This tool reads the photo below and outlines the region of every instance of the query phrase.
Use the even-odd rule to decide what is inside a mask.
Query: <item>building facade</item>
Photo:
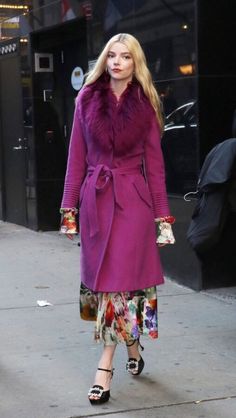
[[[167,275],[195,288],[204,287],[202,272],[198,262],[188,246],[186,239],[186,232],[194,205],[183,200],[184,193],[195,190],[201,165],[208,151],[217,143],[231,137],[232,119],[236,104],[236,62],[233,42],[236,7],[233,1],[169,0],[9,0],[0,5],[0,219],[26,226],[35,230],[48,230],[57,229],[60,221],[58,211],[61,199],[75,98],[82,84],[84,75],[93,64],[106,41],[116,33],[130,33],[137,37],[142,45],[157,89],[162,99],[166,121],[162,145],[166,166],[167,186],[173,214],[178,218],[175,230],[177,241],[176,247],[162,253],[162,257]],[[183,262],[183,254],[189,258]]]

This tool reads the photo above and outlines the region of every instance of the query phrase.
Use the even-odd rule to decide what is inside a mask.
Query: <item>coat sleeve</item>
[[[87,169],[87,164],[86,160],[87,150],[84,138],[79,114],[80,112],[80,102],[79,97],[76,102],[70,141],[66,175],[65,177],[64,190],[61,206],[63,208],[76,208],[78,205],[80,193],[81,186],[85,177]]]
[[[161,140],[160,129],[157,122],[155,114],[153,114],[150,125],[150,128],[145,142],[144,157],[144,165],[146,177],[149,189],[151,194],[153,206],[154,213],[154,217],[156,218],[168,216],[170,214],[166,190],[165,177],[165,170],[163,157],[161,147]]]

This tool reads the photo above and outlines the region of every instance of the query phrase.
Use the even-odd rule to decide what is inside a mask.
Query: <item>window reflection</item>
[[[38,30],[60,24],[80,17],[86,20],[87,42],[87,61],[91,63],[96,59],[106,41],[115,34],[121,32],[128,32],[137,37],[143,46],[151,72],[162,100],[165,119],[165,130],[162,142],[163,151],[166,164],[168,192],[182,194],[195,187],[198,167],[197,125],[196,114],[196,84],[195,73],[196,69],[195,36],[194,20],[195,16],[195,0],[189,0],[123,0],[27,0],[17,1],[11,0],[12,4],[24,6],[24,9],[0,9],[0,40],[18,37],[26,40],[29,33]],[[30,124],[30,113],[27,120]]]
[[[189,191],[195,190],[196,186],[198,165],[197,130],[197,124],[196,99],[185,103],[178,107],[165,117],[165,121],[164,134],[162,140],[162,148],[165,161],[166,171],[166,178],[168,191],[172,193],[183,194]]]

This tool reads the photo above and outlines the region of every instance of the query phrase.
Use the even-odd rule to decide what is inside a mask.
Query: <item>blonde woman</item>
[[[104,347],[95,377],[94,385],[89,391],[88,397],[92,404],[100,404],[109,400],[111,378],[113,374],[113,358],[117,344],[121,342],[127,344],[128,358],[126,365],[127,371],[135,376],[142,372],[145,363],[139,352],[139,335],[147,335],[154,340],[158,336],[157,321],[157,303],[156,286],[164,282],[156,241],[160,245],[174,242],[171,226],[175,218],[170,216],[166,193],[164,167],[160,141],[163,125],[159,97],[154,87],[142,48],[136,38],[129,34],[118,34],[110,39],[101,53],[94,68],[88,75],[84,86],[77,99],[72,130],[61,213],[62,217],[61,231],[70,236],[76,231],[74,216],[79,210],[79,219],[81,239],[81,288],[80,295],[81,317],[86,320],[96,320],[95,339],[103,342]]]

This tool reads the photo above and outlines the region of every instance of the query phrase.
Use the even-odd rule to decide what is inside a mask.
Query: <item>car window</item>
[[[194,124],[196,124],[196,107],[195,102],[189,109],[185,116],[186,119],[185,119],[189,125]]]
[[[171,124],[182,124],[187,121],[186,120],[190,123],[193,123],[195,113],[193,107],[195,107],[193,102],[191,102],[184,105],[183,105],[175,110],[169,115],[168,115],[166,119],[166,123]]]

